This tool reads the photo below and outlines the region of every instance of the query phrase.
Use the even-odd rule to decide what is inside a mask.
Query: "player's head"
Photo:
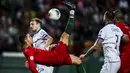
[[[23,34],[19,36],[19,41],[23,44],[28,44],[32,45],[33,43],[32,36],[31,38],[30,34],[26,33],[28,34]]]
[[[32,31],[36,32],[41,26],[42,21],[38,18],[35,18],[31,19],[30,23],[30,27],[32,30]]]
[[[114,16],[112,12],[106,11],[104,14],[104,19],[103,17],[104,22],[114,21],[113,20]]]
[[[118,10],[113,11],[114,15],[114,21],[123,21],[124,17],[123,18],[123,14],[120,10],[116,9]]]

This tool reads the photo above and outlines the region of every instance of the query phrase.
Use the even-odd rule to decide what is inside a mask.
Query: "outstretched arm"
[[[94,45],[86,52],[85,56],[89,56],[90,55],[97,50],[101,48],[102,44],[102,40],[101,39],[97,39]]]
[[[105,29],[101,29],[99,32],[98,37],[96,41],[92,47],[85,53],[87,54],[81,55],[80,56],[81,60],[82,59],[90,55],[94,52],[102,47],[102,43],[104,40],[106,36],[107,30]]]
[[[30,56],[30,58],[28,58],[29,69],[33,72],[31,73],[38,73],[38,72],[35,67],[35,62],[34,64],[33,56]]]
[[[94,45],[84,54],[80,55],[80,59],[83,59],[88,56],[95,52],[96,50],[101,49],[102,45],[102,40],[101,39],[97,39]]]
[[[32,72],[33,73],[38,73],[38,72],[35,67],[34,56],[32,51],[28,50],[27,50],[25,54],[26,57],[28,62],[29,68]]]

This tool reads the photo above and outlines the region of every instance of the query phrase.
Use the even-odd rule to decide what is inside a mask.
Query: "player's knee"
[[[78,65],[82,63],[82,61],[77,57],[73,55],[70,55],[71,59],[73,64],[77,64]]]
[[[79,59],[77,59],[76,62],[77,65],[81,64],[83,62]]]
[[[67,38],[69,38],[69,34],[68,34],[65,32],[64,32],[61,37],[62,39]]]

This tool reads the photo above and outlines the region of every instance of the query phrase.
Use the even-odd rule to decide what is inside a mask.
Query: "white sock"
[[[74,10],[70,10],[70,17],[73,18],[74,18],[75,11]]]

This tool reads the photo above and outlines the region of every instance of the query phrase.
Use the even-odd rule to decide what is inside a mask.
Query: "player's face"
[[[27,34],[26,37],[26,41],[27,39],[28,43],[33,44],[33,40],[31,36],[29,35],[31,34]]]
[[[30,27],[32,30],[32,31],[36,32],[39,27],[36,21],[31,21],[30,23]]]

